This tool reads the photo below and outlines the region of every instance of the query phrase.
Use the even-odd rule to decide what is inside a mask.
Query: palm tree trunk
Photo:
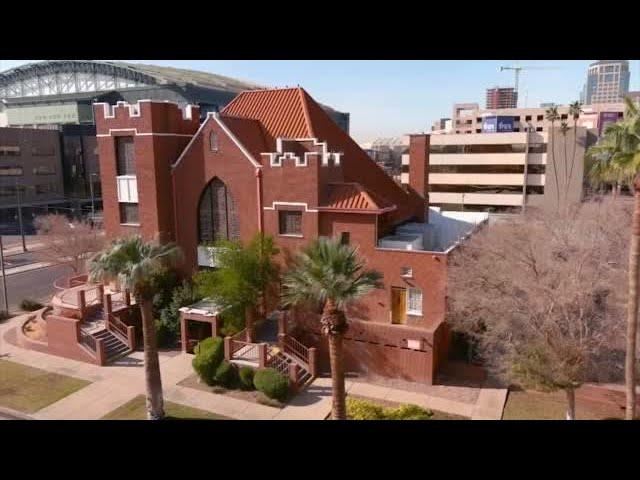
[[[625,419],[630,420],[635,419],[636,396],[636,350],[638,306],[638,286],[640,266],[640,175],[636,175],[634,182],[634,195],[635,201],[632,222],[632,228],[630,244],[629,263],[628,300],[625,372],[626,394],[626,406]]]
[[[329,298],[324,305],[321,322],[323,332],[328,338],[330,363],[332,382],[332,420],[346,420],[346,400],[343,359],[343,335],[347,328],[347,325],[344,313],[338,309],[333,301]]]
[[[343,364],[343,351],[342,334],[330,334],[328,337],[330,362],[332,382],[332,419],[337,420],[346,420],[346,401],[345,386]]]
[[[567,388],[565,391],[567,399],[567,403],[566,420],[575,420],[575,390],[572,388]]]
[[[150,300],[139,297],[136,300],[140,307],[143,331],[144,358],[146,397],[147,418],[150,420],[159,420],[164,417],[163,396],[161,377],[159,363],[156,334],[152,311],[152,304]]]
[[[558,176],[555,159],[555,143],[554,126],[554,122],[551,122],[551,156],[554,173],[555,182],[556,188],[556,193],[557,201],[556,210],[558,211],[560,207],[560,193]]]

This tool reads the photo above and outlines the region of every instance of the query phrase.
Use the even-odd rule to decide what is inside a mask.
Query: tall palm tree
[[[639,302],[638,303],[640,264],[640,114],[637,108],[630,99],[625,98],[626,105],[624,119],[616,124],[608,125],[601,140],[588,151],[589,155],[597,160],[594,166],[600,175],[611,175],[617,178],[633,178],[634,201],[629,258],[629,271],[627,309],[626,353],[625,366],[626,402],[626,419],[635,419],[636,403],[636,351]]]
[[[553,106],[546,110],[545,115],[546,120],[551,122],[551,132],[550,136],[551,140],[550,145],[551,151],[551,155],[550,157],[554,172],[555,183],[556,185],[557,209],[559,209],[560,203],[560,193],[558,177],[556,164],[555,157],[555,151],[554,132],[555,122],[559,120],[560,116],[558,113],[557,107]]]
[[[143,334],[147,419],[152,420],[162,419],[164,415],[163,397],[155,327],[152,310],[152,302],[154,294],[151,281],[154,275],[162,266],[175,266],[182,257],[182,251],[174,244],[159,245],[145,242],[138,236],[134,236],[115,241],[111,246],[100,252],[92,259],[89,265],[90,279],[94,281],[103,281],[118,280],[121,286],[132,293],[141,312]]]
[[[382,274],[374,270],[366,270],[364,261],[359,258],[355,248],[343,244],[336,239],[321,237],[308,244],[297,256],[295,266],[285,275],[283,283],[283,305],[288,306],[304,304],[322,307],[321,325],[322,331],[328,338],[332,383],[333,402],[332,407],[332,419],[346,420],[346,410],[342,342],[344,333],[349,329],[344,309],[349,302],[368,293],[375,288],[382,288]]]
[[[569,105],[569,114],[573,117],[574,139],[574,144],[573,146],[571,163],[568,177],[566,179],[566,189],[568,190],[570,184],[570,180],[572,177],[577,147],[577,122],[582,112],[582,105],[579,101],[575,101]]]

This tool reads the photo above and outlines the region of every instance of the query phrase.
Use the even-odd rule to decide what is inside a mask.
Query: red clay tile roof
[[[221,111],[221,115],[255,119],[261,123],[271,148],[275,148],[275,138],[310,138],[314,137],[311,123],[306,113],[307,109],[302,88],[289,88],[287,89],[265,90],[246,91],[241,93]]]
[[[270,150],[267,145],[264,133],[260,123],[256,120],[248,118],[242,118],[225,115],[220,117],[220,119],[238,139],[243,145],[253,156],[257,163],[261,163],[261,154]]]
[[[418,211],[424,211],[426,205],[423,198],[412,191],[406,191],[387,175],[360,147],[355,141],[336,124],[315,100],[303,88],[288,88],[272,90],[254,90],[242,92],[221,111],[221,117],[227,115],[237,117],[254,119],[260,122],[269,151],[275,151],[276,138],[315,138],[327,143],[329,150],[342,153],[341,160],[342,170],[345,182],[356,182],[363,186],[370,195],[372,191],[397,206],[393,221],[403,221],[415,216]],[[241,142],[247,141],[244,136],[238,136]]]
[[[323,210],[358,211],[364,213],[382,213],[395,209],[394,205],[363,188],[359,183],[330,183],[329,189],[327,205],[319,208]]]

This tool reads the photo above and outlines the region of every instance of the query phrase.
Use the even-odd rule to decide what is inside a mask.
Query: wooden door
[[[395,324],[406,324],[406,289],[397,287],[392,287],[391,293],[392,323]]]

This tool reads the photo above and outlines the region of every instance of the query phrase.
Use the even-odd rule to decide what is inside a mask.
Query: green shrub
[[[155,320],[156,335],[157,343],[158,347],[163,348],[172,347],[176,339],[169,325],[161,320]]]
[[[44,307],[44,305],[36,301],[35,301],[28,299],[23,299],[20,304],[20,308],[25,311],[33,311],[38,310]]]
[[[354,420],[428,420],[433,416],[432,412],[416,405],[406,404],[395,408],[391,407],[384,407],[378,404],[352,397],[347,397],[347,417]]]
[[[225,360],[221,362],[216,370],[215,374],[214,379],[216,383],[225,387],[226,388],[231,388],[235,387],[238,379],[238,375],[236,367],[232,364]]]
[[[384,420],[384,408],[380,405],[369,402],[351,397],[347,397],[346,403],[347,409],[347,417],[356,420]]]
[[[214,385],[216,371],[224,357],[224,343],[222,337],[210,337],[197,344],[194,350],[195,356],[192,361],[192,366],[201,379],[208,385]]]
[[[270,368],[259,370],[254,374],[254,385],[256,389],[262,392],[267,396],[282,402],[286,400],[289,392],[289,379],[274,369]]]
[[[395,408],[385,409],[386,417],[391,420],[429,420],[433,416],[433,412],[425,409],[416,405],[409,404],[405,404]]]
[[[253,369],[249,367],[245,366],[239,369],[239,377],[240,385],[243,390],[254,390],[254,377],[255,373]]]

